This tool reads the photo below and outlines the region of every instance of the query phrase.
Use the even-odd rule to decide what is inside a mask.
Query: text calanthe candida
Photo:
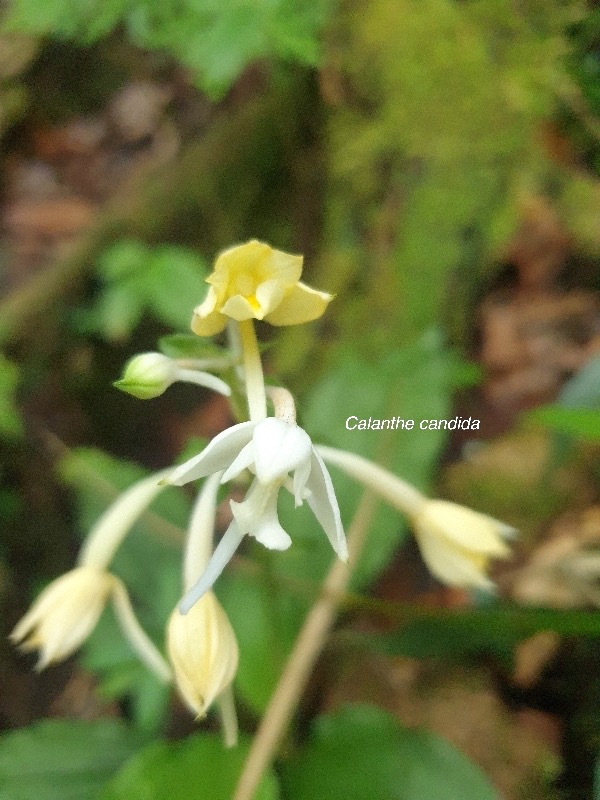
[[[480,420],[472,417],[465,418],[458,416],[448,419],[423,419],[419,420],[402,418],[398,416],[381,419],[377,418],[359,418],[355,414],[346,418],[345,424],[346,430],[453,430],[457,429],[466,430],[478,430],[480,426]]]

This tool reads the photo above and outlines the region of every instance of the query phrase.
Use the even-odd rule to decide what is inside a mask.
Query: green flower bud
[[[160,396],[172,383],[178,379],[179,369],[176,362],[172,359],[157,352],[151,352],[137,355],[126,364],[122,378],[113,384],[117,388],[140,399],[150,399]]]

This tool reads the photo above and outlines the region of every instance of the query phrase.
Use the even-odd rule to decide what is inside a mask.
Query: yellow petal
[[[256,299],[261,309],[263,318],[280,304],[286,293],[286,288],[281,281],[273,279],[264,282],[257,287],[256,292]]]
[[[217,293],[211,285],[203,302],[198,306],[194,310],[191,326],[193,332],[201,336],[207,336],[219,333],[226,327],[226,320],[217,309],[217,304],[218,300]]]
[[[422,512],[416,516],[415,527],[447,539],[450,543],[462,548],[498,558],[506,558],[510,556],[510,550],[501,537],[502,524],[497,522],[489,517],[457,504],[443,500],[431,500],[426,503]]]
[[[284,297],[275,310],[266,315],[265,320],[271,324],[278,326],[299,324],[311,321],[321,316],[324,312],[329,302],[333,299],[333,295],[313,289],[299,281]]]
[[[240,321],[251,319],[262,319],[264,315],[258,302],[255,297],[246,298],[238,294],[228,299],[222,307],[221,312],[225,315],[230,318]]]
[[[430,572],[442,582],[448,585],[464,588],[477,588],[490,589],[493,585],[486,575],[488,557],[457,547],[452,547],[447,540],[433,536],[421,535],[417,534],[417,540],[424,560]]]
[[[227,319],[219,311],[214,311],[205,317],[201,316],[195,312],[192,319],[191,328],[194,333],[200,336],[211,336],[219,333],[226,327]]]
[[[303,256],[292,255],[275,249],[270,248],[271,252],[268,268],[268,278],[274,279],[287,285],[292,286],[298,282],[302,272],[303,262]]]
[[[275,249],[265,243],[255,240],[228,249],[219,255],[215,264],[215,268],[208,280],[215,288],[220,298],[227,290],[231,291],[230,281],[234,281],[241,276],[251,277],[257,285],[267,280],[274,279],[282,283],[285,288],[291,286],[299,280],[302,271],[303,257],[290,254]]]

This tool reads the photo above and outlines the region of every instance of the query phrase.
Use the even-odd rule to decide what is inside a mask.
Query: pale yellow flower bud
[[[32,607],[16,626],[9,638],[15,643],[20,643],[22,648],[27,651],[38,649],[41,655],[36,668],[40,670],[52,663],[65,659],[78,649],[93,630],[115,585],[115,578],[110,573],[83,566],[72,570],[54,581],[43,591]]]
[[[201,337],[222,332],[229,318],[240,321],[252,319],[264,320],[278,326],[301,324],[321,317],[332,297],[329,293],[317,291],[299,281],[304,257],[285,253],[256,240],[230,248],[219,255],[213,272],[206,281],[211,284],[204,302],[195,309],[191,329]]]
[[[140,399],[150,399],[160,396],[178,378],[178,367],[174,360],[157,352],[149,352],[135,356],[126,364],[122,378],[114,383],[115,387]]]
[[[442,582],[452,586],[467,588],[491,588],[493,584],[486,575],[492,558],[509,558],[510,550],[504,540],[515,533],[514,529],[490,517],[454,503],[441,500],[428,500],[423,502],[412,518],[414,531],[425,562],[432,573]]]
[[[239,652],[236,638],[226,613],[212,592],[207,592],[185,616],[176,609],[170,617],[167,632],[167,650],[174,672],[176,685],[184,701],[197,718],[203,717],[212,703],[232,682],[237,670]]]

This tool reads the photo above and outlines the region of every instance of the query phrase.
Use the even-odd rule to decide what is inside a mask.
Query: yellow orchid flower
[[[239,322],[252,319],[264,320],[276,326],[294,325],[314,320],[322,315],[333,296],[316,290],[299,281],[302,272],[303,256],[287,254],[255,239],[243,244],[227,249],[218,256],[213,273],[206,279],[210,286],[204,302],[195,309],[191,328],[197,335],[204,336],[217,334],[225,328],[228,318]]]

